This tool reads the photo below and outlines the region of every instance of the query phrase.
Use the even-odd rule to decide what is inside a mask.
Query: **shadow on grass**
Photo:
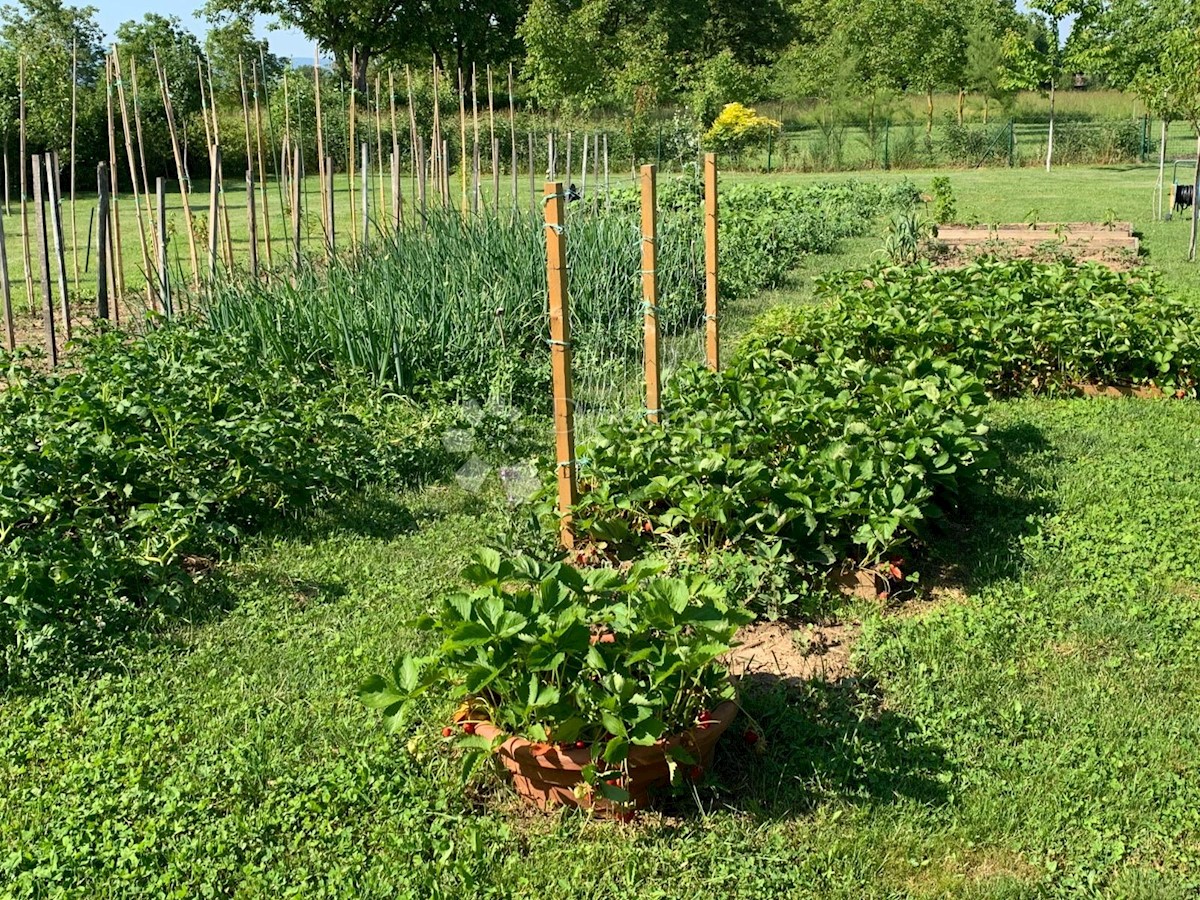
[[[969,480],[959,498],[959,511],[941,521],[926,539],[923,570],[932,572],[931,585],[975,590],[1018,575],[1025,565],[1022,542],[1038,530],[1040,521],[1053,512],[1053,483],[1059,457],[1041,430],[1030,423],[1014,423],[993,428],[988,437],[996,458],[991,473]]]
[[[708,785],[699,793],[706,810],[731,807],[762,821],[783,820],[805,816],[824,803],[838,802],[869,806],[908,802],[937,806],[948,803],[954,771],[943,749],[925,738],[912,720],[886,708],[881,691],[873,681],[848,677],[831,682],[814,678],[797,687],[773,676],[756,675],[741,682],[743,712],[719,743]],[[667,815],[689,820],[701,815],[695,800],[687,790],[659,804]],[[752,745],[744,738],[748,728],[761,737]]]

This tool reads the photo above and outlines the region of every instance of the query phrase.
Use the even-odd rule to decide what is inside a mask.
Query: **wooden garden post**
[[[556,439],[556,466],[560,523],[560,541],[567,550],[574,549],[574,537],[571,528],[571,511],[577,500],[574,428],[574,405],[571,372],[571,357],[566,240],[564,230],[564,196],[562,183],[546,182],[544,190],[546,249],[549,296],[549,309],[554,418]]]
[[[644,368],[646,391],[646,417],[650,422],[660,422],[661,410],[660,406],[661,368],[659,353],[658,286],[656,267],[657,245],[656,186],[656,165],[648,164],[641,168],[641,273],[644,315]]]
[[[301,242],[302,232],[301,187],[304,177],[303,155],[298,142],[292,151],[292,181],[291,185],[292,193],[291,201],[293,240],[293,266],[298,270],[301,264],[302,252]]]
[[[49,204],[49,225],[54,246],[55,260],[55,270],[58,282],[62,316],[64,339],[70,341],[73,335],[65,258],[65,244],[62,217],[59,175],[56,152],[52,151],[44,154],[44,163],[46,171],[47,197]]]
[[[716,154],[706,153],[704,162],[705,176],[705,261],[706,283],[705,291],[706,311],[705,317],[706,329],[706,359],[708,367],[715,371],[719,366],[718,289],[718,207]]]

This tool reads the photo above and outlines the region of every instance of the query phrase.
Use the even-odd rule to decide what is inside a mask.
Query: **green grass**
[[[402,624],[447,586],[482,532],[505,521],[497,505],[453,488],[365,499],[260,544],[221,585],[223,612],[166,633],[155,647],[130,653],[125,667],[94,679],[64,678],[0,703],[0,839],[11,849],[0,870],[12,896],[84,891],[95,896],[230,894],[240,896],[602,896],[1020,897],[1038,894],[1183,897],[1200,887],[1200,618],[1198,570],[1191,551],[1200,539],[1200,408],[1177,402],[1038,401],[996,406],[992,412],[1005,465],[994,487],[970,498],[970,515],[935,548],[932,562],[953,561],[966,597],[934,604],[911,602],[901,617],[866,607],[860,678],[747,696],[746,707],[767,737],[764,757],[727,738],[702,797],[707,816],[684,800],[633,827],[519,813],[508,791],[490,782],[464,796],[443,752],[429,742],[407,751],[352,696],[355,682],[415,640]]]
[[[511,526],[502,502],[449,487],[369,495],[258,540],[239,561],[206,577],[189,620],[148,638],[100,675],[63,675],[0,702],[0,896],[635,897],[1193,897],[1200,889],[1200,634],[1200,406],[1183,402],[1073,400],[998,403],[989,410],[1003,464],[994,481],[971,492],[964,513],[932,547],[919,568],[945,589],[906,600],[899,613],[862,605],[842,610],[842,619],[864,622],[855,678],[749,695],[745,707],[766,736],[766,754],[756,755],[734,738],[723,742],[700,812],[686,797],[630,826],[523,812],[505,787],[491,780],[464,794],[439,746],[389,736],[353,696],[356,683],[417,641],[403,624],[440,594],[485,535]],[[1099,218],[1107,207],[1143,226],[1152,178],[1150,170],[1073,169],[952,173],[961,215],[1020,221],[1037,204],[1042,220]],[[848,242],[841,256],[817,258],[797,276],[799,288],[729,310],[730,331],[768,303],[807,302],[806,286],[820,269],[863,264],[880,243],[877,238]],[[1144,225],[1149,258],[1177,287],[1192,288],[1195,269],[1181,262],[1186,224]]]

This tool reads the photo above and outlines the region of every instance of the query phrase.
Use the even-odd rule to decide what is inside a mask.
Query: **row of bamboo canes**
[[[105,59],[108,160],[98,166],[96,317],[119,320],[121,305],[133,295],[128,288],[118,184],[123,165],[131,185],[146,302],[156,312],[171,316],[176,306],[167,251],[166,178],[157,177],[153,194],[146,162],[136,58],[123,62],[118,46]],[[292,122],[288,74],[283,75],[285,121],[281,145],[276,147],[274,128],[265,127],[259,85],[266,87],[261,60],[251,62],[249,91],[244,63],[238,62],[246,146],[246,210],[249,239],[248,269],[255,278],[275,268],[267,158],[276,179],[291,264],[300,266],[303,256],[304,208],[309,206],[301,117]],[[351,88],[347,121],[349,151],[345,173],[350,202],[350,248],[370,243],[373,226],[380,235],[406,225],[395,73],[387,71],[388,111],[382,109],[382,75],[375,75],[373,96],[368,90],[361,111],[357,91]],[[67,277],[58,152],[27,157],[24,59],[19,66],[20,229],[23,273],[29,313],[35,315],[35,280],[41,280],[48,354],[54,363],[58,355],[49,272],[57,273],[62,331],[68,341],[72,337],[71,306]],[[183,214],[190,275],[178,274],[196,290],[221,270],[233,272],[235,260],[222,163],[222,140],[210,66],[196,59],[209,168],[207,247],[203,248],[191,204],[193,191],[168,80],[156,49],[152,57],[170,138]],[[452,207],[452,163],[438,89],[443,73],[434,64],[432,134],[420,134],[414,110],[411,70],[405,67],[410,169],[410,196],[417,207],[411,219],[424,223],[430,205]],[[462,214],[477,213],[485,208],[480,105],[477,72],[472,66],[469,89],[463,71],[458,71],[459,193]],[[313,68],[321,241],[327,261],[337,253],[334,159],[327,154],[319,50]],[[81,293],[76,187],[77,54],[73,49],[69,186],[71,253],[76,296]],[[583,134],[577,198],[587,191],[589,163],[594,185],[610,183],[608,136]],[[486,68],[488,136],[493,209],[501,204],[501,168],[494,72]],[[513,70],[508,68],[507,98],[512,210],[520,207],[519,158],[513,91]],[[13,349],[16,343],[7,260],[0,257],[6,347]],[[541,200],[535,186],[536,152],[533,133],[527,136],[530,211],[538,217]],[[373,117],[378,199],[372,218],[370,129],[359,128],[360,112]],[[558,179],[561,150],[553,133],[547,136],[548,178]],[[567,132],[564,170],[568,181],[573,177],[575,137]],[[29,210],[30,174],[36,222],[37,254],[32,249]],[[385,173],[384,118],[390,119],[391,146]],[[84,271],[90,266],[93,224],[89,221]],[[260,235],[266,258],[259,255]]]

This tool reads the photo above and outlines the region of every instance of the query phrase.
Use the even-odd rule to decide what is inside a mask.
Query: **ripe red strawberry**
[[[463,730],[465,734],[470,735],[474,735],[476,732],[476,724],[468,721],[463,724]]]
[[[447,726],[442,729],[442,733],[443,737],[448,738],[453,735],[453,729]]]
[[[605,783],[610,786],[620,786],[620,778],[614,778],[612,779],[608,779]]]
[[[757,732],[752,729],[747,729],[744,734],[744,739],[747,744],[752,745],[756,744],[760,738]]]
[[[575,743],[575,749],[581,749],[586,746],[585,742],[581,740],[577,740]]]

